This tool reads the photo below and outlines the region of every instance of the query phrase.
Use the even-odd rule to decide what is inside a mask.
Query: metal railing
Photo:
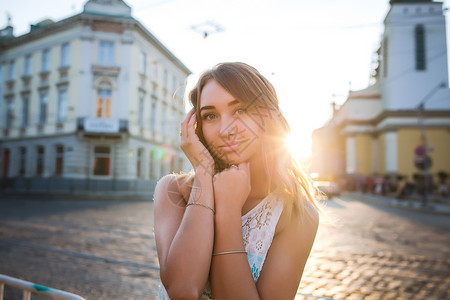
[[[40,285],[30,282],[15,278],[0,274],[0,300],[3,300],[4,286],[7,285],[23,290],[23,300],[30,300],[32,293],[43,295],[50,297],[57,300],[86,300],[78,295],[67,292],[61,290],[55,289]]]

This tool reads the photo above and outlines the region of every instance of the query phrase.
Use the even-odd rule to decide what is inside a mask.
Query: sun
[[[300,135],[291,133],[291,134],[287,136],[286,141],[285,141],[288,148],[294,158],[299,159],[303,159],[309,157],[311,154],[310,150],[311,146],[308,139]]]

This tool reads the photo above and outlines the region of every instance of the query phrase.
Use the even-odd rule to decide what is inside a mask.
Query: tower
[[[429,0],[390,0],[391,7],[384,21],[385,29],[382,40],[381,49],[380,83],[384,109],[389,111],[408,110],[415,110],[421,102],[426,101],[425,109],[431,110],[450,109],[450,99],[448,99],[448,89],[441,89],[433,94],[432,98],[427,99],[427,94],[442,83],[448,88],[448,68],[446,39],[445,18],[443,13],[442,2],[433,2]]]

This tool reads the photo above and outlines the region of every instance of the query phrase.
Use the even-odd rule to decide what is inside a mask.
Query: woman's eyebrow
[[[228,106],[232,106],[240,103],[238,100],[234,100],[230,102],[229,101]]]
[[[201,108],[200,107],[200,112],[204,110],[211,109],[215,109],[215,107],[213,106],[205,106]]]
[[[213,109],[215,109],[215,106],[204,106],[200,108],[200,112],[204,110]],[[232,100],[234,101],[230,101],[228,104],[228,106],[232,106],[241,103],[237,100]]]

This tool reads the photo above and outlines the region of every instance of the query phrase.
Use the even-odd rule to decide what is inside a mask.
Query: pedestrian
[[[154,197],[154,230],[160,268],[161,283],[158,298],[219,299],[293,299],[297,292],[304,268],[315,238],[319,217],[312,182],[293,159],[286,146],[285,139],[290,131],[289,126],[279,109],[276,93],[271,83],[254,68],[244,63],[222,63],[203,73],[189,95],[189,100],[193,107],[181,125],[181,147],[194,168],[190,174],[174,174],[163,177],[157,184]]]

